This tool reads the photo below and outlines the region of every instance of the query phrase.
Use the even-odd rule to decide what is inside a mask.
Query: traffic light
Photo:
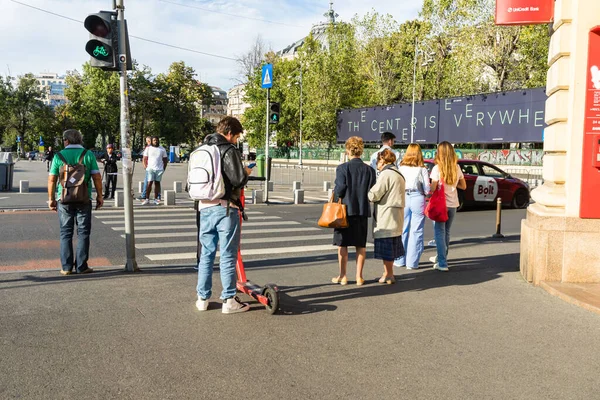
[[[120,71],[120,62],[126,62],[126,70],[132,70],[132,63],[127,26],[127,21],[124,21],[125,31],[126,53],[119,48],[119,32],[116,12],[104,11],[99,11],[98,13],[88,15],[83,24],[90,34],[89,39],[86,45],[86,52],[91,55],[90,63],[92,67],[97,67],[107,71]]]
[[[279,122],[280,118],[280,104],[276,102],[270,102],[269,123],[272,124],[276,124]]]
[[[87,53],[91,55],[90,63],[92,67],[97,67],[108,71],[118,70],[116,53],[118,48],[118,35],[116,17],[116,13],[105,11],[101,11],[95,14],[91,14],[87,16],[84,22],[84,26],[90,33],[86,48]]]

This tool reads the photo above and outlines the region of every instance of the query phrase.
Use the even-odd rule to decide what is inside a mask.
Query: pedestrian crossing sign
[[[271,64],[265,64],[267,65],[263,65],[262,70],[261,80],[262,84],[262,88],[271,88],[273,85],[272,77],[273,75],[273,65]]]

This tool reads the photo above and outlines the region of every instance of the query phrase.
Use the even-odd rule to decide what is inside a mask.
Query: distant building
[[[229,90],[228,95],[227,93],[228,98],[227,115],[232,116],[240,120],[246,109],[250,108],[250,104],[249,104],[244,101],[245,93],[245,88],[246,84],[238,84]]]
[[[209,120],[211,123],[216,124],[225,116],[227,115],[228,99],[227,92],[220,88],[214,86],[210,86],[212,93],[212,105],[202,105],[202,117]]]
[[[67,99],[64,93],[65,88],[67,87],[65,77],[54,73],[41,73],[35,77],[38,83],[38,89],[41,90],[43,94],[41,99],[43,103],[52,107],[55,107],[66,103]]]
[[[330,9],[323,15],[328,18],[328,20],[314,25],[311,29],[311,33],[316,41],[321,43],[322,47],[327,47],[327,38],[326,31],[330,24],[336,24],[336,18],[338,16],[333,9],[333,2],[330,0]],[[299,50],[306,41],[307,37],[304,37],[276,53],[284,60],[291,60],[297,57]]]

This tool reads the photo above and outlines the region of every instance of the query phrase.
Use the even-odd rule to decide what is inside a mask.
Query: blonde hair
[[[364,144],[362,138],[357,136],[353,136],[348,139],[345,144],[345,147],[350,156],[356,157],[357,155],[358,157],[362,156],[364,148]]]
[[[436,155],[434,161],[439,168],[440,176],[443,180],[443,181],[449,185],[454,185],[457,181],[457,161],[458,159],[453,147],[449,142],[445,141],[438,144]]]
[[[403,158],[401,162],[401,165],[414,167],[418,166],[419,167],[424,167],[424,162],[421,148],[419,144],[414,143],[409,145]]]
[[[396,156],[395,155],[391,150],[386,148],[382,151],[378,153],[377,158],[378,161],[383,160],[384,164],[384,165],[393,164],[394,164],[396,160]]]

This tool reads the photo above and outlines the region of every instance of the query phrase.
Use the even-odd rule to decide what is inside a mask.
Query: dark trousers
[[[117,182],[117,175],[113,175],[107,174],[106,176],[106,180],[104,196],[106,199],[109,195],[109,188],[112,184],[112,191],[110,197],[114,198]]]

